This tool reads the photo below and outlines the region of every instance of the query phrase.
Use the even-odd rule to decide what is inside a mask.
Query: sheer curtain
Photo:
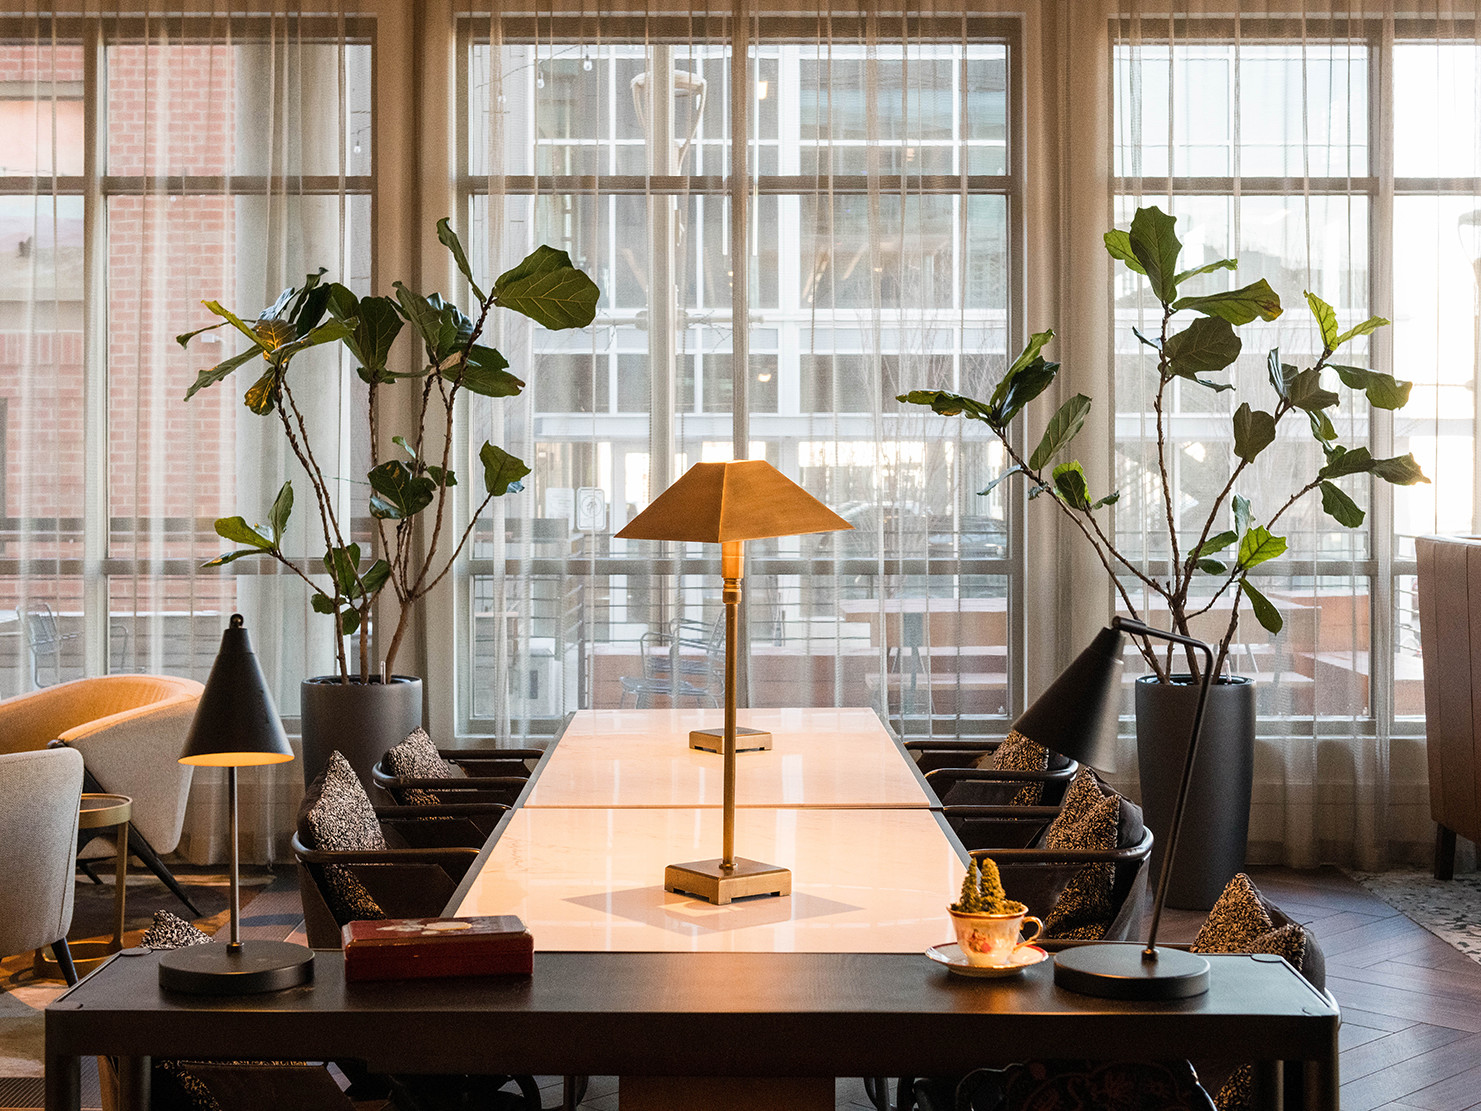
[[[467,145],[459,203],[487,273],[496,275],[542,241],[569,251],[604,290],[596,325],[576,335],[507,333],[501,346],[530,388],[475,414],[472,443],[488,434],[535,465],[531,488],[501,502],[471,561],[465,612],[470,679],[459,724],[503,735],[552,728],[568,710],[624,704],[622,678],[641,676],[640,637],[688,621],[700,639],[720,614],[716,551],[613,540],[611,535],[695,461],[763,457],[853,522],[854,532],[750,544],[747,573],[748,695],[751,706],[876,705],[909,733],[999,730],[1022,697],[1012,630],[1022,625],[1018,522],[1003,496],[978,497],[1000,462],[986,435],[895,402],[896,393],[932,386],[981,393],[1000,375],[1023,330],[1010,269],[1018,241],[1021,135],[1015,133],[1019,25],[932,3],[888,17],[861,3],[802,15],[782,4],[665,5],[619,17],[590,2],[515,13],[468,10],[459,20],[460,48],[471,63],[459,126]]]
[[[1481,271],[1481,150],[1476,7],[1442,2],[1419,16],[1404,5],[1269,2],[1236,6],[1123,3],[1111,22],[1114,85],[1111,196],[1117,226],[1125,228],[1135,207],[1157,203],[1178,217],[1184,268],[1227,256],[1240,259],[1239,272],[1205,277],[1198,293],[1268,278],[1286,309],[1278,321],[1241,328],[1245,351],[1231,372],[1236,392],[1221,395],[1179,382],[1170,419],[1179,494],[1190,519],[1221,486],[1233,453],[1229,418],[1239,401],[1270,408],[1264,354],[1278,346],[1285,361],[1309,367],[1322,350],[1322,338],[1301,294],[1308,289],[1334,306],[1342,329],[1377,314],[1394,325],[1345,345],[1339,359],[1414,381],[1410,403],[1395,414],[1370,409],[1347,390],[1334,422],[1343,443],[1368,446],[1377,457],[1414,452],[1431,484],[1397,488],[1360,476],[1341,484],[1367,515],[1357,530],[1339,526],[1313,497],[1281,521],[1291,549],[1259,576],[1259,585],[1285,614],[1285,629],[1272,638],[1247,614],[1236,636],[1231,669],[1258,678],[1260,721],[1250,859],[1305,865],[1333,861],[1367,867],[1427,859],[1430,841],[1413,537],[1480,528],[1475,470],[1478,287]],[[1153,321],[1146,286],[1117,275],[1112,289],[1118,474],[1124,494],[1116,516],[1118,540],[1154,566],[1162,552],[1158,505],[1138,495],[1137,477],[1155,466],[1152,377],[1130,329]],[[1282,437],[1258,462],[1245,489],[1260,520],[1312,477],[1322,457],[1303,425],[1298,436]]]
[[[212,333],[183,353],[173,338],[213,321],[199,302],[214,298],[249,319],[310,269],[325,266],[329,277],[364,286],[369,281],[370,45],[349,11],[312,19],[289,13],[150,14],[141,6],[74,1],[0,16],[0,457],[0,632],[0,692],[6,695],[83,676],[131,670],[206,678],[229,613],[243,611],[283,712],[296,715],[297,682],[324,652],[328,634],[308,619],[305,592],[266,566],[199,569],[223,548],[211,525],[218,515],[264,519],[274,491],[292,472],[277,428],[242,409],[247,373],[184,403],[195,373],[241,348],[227,333]],[[270,856],[274,835],[291,826],[293,766],[243,775],[243,847],[249,859]],[[218,858],[224,833],[218,776],[198,770],[182,852],[199,861]],[[345,398],[328,363],[312,417],[331,455],[340,448]]]

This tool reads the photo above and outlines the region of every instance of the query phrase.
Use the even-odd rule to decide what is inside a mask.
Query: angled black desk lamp
[[[1209,965],[1203,957],[1182,950],[1157,947],[1156,940],[1188,792],[1213,666],[1213,652],[1206,643],[1117,616],[1013,725],[1013,729],[1041,745],[1093,767],[1113,768],[1115,739],[1119,715],[1124,634],[1162,639],[1203,652],[1205,664],[1177,797],[1157,885],[1148,940],[1144,946],[1133,942],[1094,943],[1067,948],[1055,955],[1055,983],[1070,990],[1099,997],[1139,1000],[1168,1000],[1198,995],[1208,991]]]
[[[194,994],[222,995],[271,991],[294,986],[313,978],[313,951],[303,946],[275,940],[241,940],[237,789],[237,767],[292,761],[293,755],[240,614],[233,614],[208,678],[179,761],[190,765],[227,767],[230,817],[230,940],[175,949],[162,955],[158,977],[163,988]]]

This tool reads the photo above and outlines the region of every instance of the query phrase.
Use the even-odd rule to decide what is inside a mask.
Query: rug
[[[1354,879],[1383,901],[1475,961],[1481,964],[1481,872],[1461,874],[1448,881],[1438,881],[1427,871],[1389,871],[1378,873],[1351,873]]]
[[[39,978],[34,971],[31,953],[13,955],[0,962],[0,1078],[42,1076],[43,1008],[68,988],[57,972]],[[187,919],[189,912],[159,880],[141,868],[136,876],[132,868],[127,884],[124,946],[134,945],[151,923],[156,910],[165,910]],[[207,933],[215,933],[229,918],[229,877],[218,869],[172,865],[175,875],[194,904],[204,913],[193,924]],[[99,870],[104,883],[96,885],[79,875],[69,941],[108,940],[113,934],[113,874]],[[274,874],[264,869],[251,871],[242,877],[243,927],[269,925],[277,938],[286,937],[302,914],[286,924],[253,922],[249,909],[255,897],[274,884]],[[297,892],[291,871],[285,871],[278,885],[291,889],[293,907],[285,914],[270,914],[273,919],[292,917],[297,904]]]

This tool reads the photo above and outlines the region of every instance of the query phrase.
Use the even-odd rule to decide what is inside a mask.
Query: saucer
[[[932,960],[945,966],[952,973],[968,977],[997,978],[1012,976],[1047,959],[1049,955],[1045,950],[1033,945],[1025,945],[1015,950],[1008,963],[1001,965],[973,965],[969,963],[956,943],[942,943],[926,950],[925,955]]]

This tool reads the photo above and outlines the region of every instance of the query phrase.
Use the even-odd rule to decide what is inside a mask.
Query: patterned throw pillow
[[[979,758],[975,765],[978,769],[1044,772],[1049,768],[1050,751],[1017,731],[1011,731],[994,751]],[[1021,785],[1009,801],[1010,805],[1032,806],[1038,804],[1042,798],[1043,782],[1028,782]]]
[[[211,943],[211,937],[187,921],[170,912],[161,910],[154,913],[152,924],[140,938],[140,945],[153,949],[170,950],[195,945]]]
[[[1067,791],[1062,809],[1043,838],[1045,849],[1108,850],[1117,848],[1122,800],[1115,792],[1105,787],[1089,768],[1081,768]],[[1072,878],[1044,918],[1043,936],[1055,939],[1097,940],[1103,937],[1116,915],[1112,899],[1115,866],[1110,863],[1096,863],[1085,866]]]
[[[418,779],[439,779],[464,776],[462,769],[442,758],[428,734],[418,726],[401,742],[389,750],[385,757],[386,767],[393,776]],[[419,788],[408,788],[399,792],[399,802],[409,805],[439,804],[443,800],[434,792]]]
[[[1191,948],[1195,952],[1218,953],[1260,953],[1280,955],[1320,988],[1324,961],[1311,933],[1265,900],[1248,876],[1239,872],[1228,883],[1200,929]],[[1243,1111],[1254,1106],[1253,1067],[1243,1063],[1233,1071],[1220,1087],[1214,1101],[1220,1111]]]
[[[323,770],[306,792],[300,809],[298,825],[301,840],[311,848],[326,851],[378,851],[388,847],[372,805],[358,777],[343,755],[337,751],[332,752]],[[383,919],[386,914],[360,879],[350,869],[328,864],[323,873],[332,913],[341,925],[349,921]]]

